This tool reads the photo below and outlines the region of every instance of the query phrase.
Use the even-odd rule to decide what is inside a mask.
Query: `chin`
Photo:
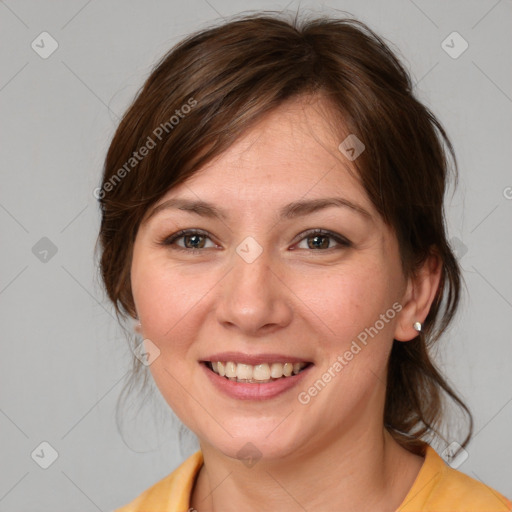
[[[263,437],[260,439],[251,438],[247,436],[233,439],[229,442],[224,442],[218,445],[213,445],[217,450],[227,457],[241,461],[245,463],[249,466],[259,461],[268,461],[286,458],[294,453],[294,448],[290,445],[273,442],[271,442]]]
[[[289,424],[287,429],[274,428],[280,422],[272,421],[261,425],[261,419],[256,419],[252,422],[245,419],[245,423],[238,428],[232,427],[228,429],[231,436],[227,434],[213,437],[210,430],[209,436],[199,437],[202,447],[204,442],[227,457],[244,461],[253,460],[274,460],[286,458],[295,455],[298,449],[307,443],[307,437],[301,428],[299,437],[295,431]]]

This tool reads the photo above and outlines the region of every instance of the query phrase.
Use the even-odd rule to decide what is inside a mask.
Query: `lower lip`
[[[204,363],[200,363],[207,376],[215,387],[224,394],[232,398],[243,400],[264,400],[273,398],[289,390],[298,384],[313,365],[312,364],[297,374],[289,377],[284,377],[268,383],[244,383],[232,381],[225,377],[222,377],[208,368]]]

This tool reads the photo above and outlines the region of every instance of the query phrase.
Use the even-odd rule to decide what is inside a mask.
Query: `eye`
[[[346,247],[351,247],[351,242],[342,236],[326,230],[320,229],[314,229],[302,234],[301,243],[305,240],[307,247],[298,247],[307,249],[318,250],[334,249],[337,247],[330,247],[330,239],[334,240],[339,246]]]
[[[159,243],[165,246],[174,246],[173,249],[181,250],[189,252],[193,252],[199,250],[204,249],[206,244],[206,239],[211,239],[208,233],[201,230],[182,230],[166,238]],[[184,245],[176,244],[177,240],[183,240]],[[213,247],[217,246],[212,241]]]
[[[211,240],[209,233],[196,229],[190,229],[188,230],[182,230],[160,241],[159,245],[169,246],[173,249],[189,252],[199,252],[203,249],[218,247]],[[301,234],[300,243],[306,242],[307,247],[297,247],[303,249],[310,249],[316,251],[321,250],[336,249],[336,246],[332,247],[329,239],[334,240],[338,247],[351,247],[351,242],[341,235],[322,229],[313,229]],[[209,247],[205,247],[208,239],[213,244]],[[176,243],[183,239],[183,245]]]

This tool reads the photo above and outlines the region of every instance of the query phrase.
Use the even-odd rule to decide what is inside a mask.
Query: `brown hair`
[[[451,156],[455,179],[457,170],[453,148],[440,122],[413,94],[410,76],[386,43],[363,23],[352,18],[336,19],[329,17],[287,21],[281,16],[262,13],[257,15],[241,16],[191,35],[178,44],[157,64],[117,128],[106,157],[102,185],[97,191],[102,215],[99,239],[101,250],[101,276],[118,315],[136,317],[130,282],[132,248],[140,222],[147,210],[171,188],[181,183],[214,157],[226,150],[235,140],[265,114],[288,100],[304,95],[320,95],[332,105],[331,119],[340,141],[349,133],[355,133],[367,148],[353,163],[367,194],[386,223],[394,229],[398,239],[404,273],[409,276],[432,251],[438,252],[443,265],[441,283],[421,333],[409,343],[394,341],[390,357],[384,417],[386,428],[406,449],[420,453],[429,434],[438,433],[443,421],[442,404],[443,392],[456,402],[469,418],[468,434],[461,445],[465,446],[472,433],[472,415],[433,364],[428,350],[450,323],[458,306],[461,284],[460,269],[446,239],[443,201],[450,167],[447,155]],[[134,357],[133,372],[137,374],[142,366]]]

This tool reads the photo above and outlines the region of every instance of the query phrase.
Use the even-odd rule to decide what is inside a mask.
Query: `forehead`
[[[339,137],[333,128],[333,121],[328,115],[328,106],[322,100],[309,98],[290,101],[268,113],[225,151],[196,172],[183,183],[170,190],[158,201],[157,205],[173,197],[184,197],[212,202],[226,209],[242,209],[253,212],[266,208],[278,207],[300,199],[310,199],[339,196],[358,204],[368,210],[372,210],[372,206],[361,184],[355,167],[338,149]],[[339,132],[344,133],[341,126]]]

